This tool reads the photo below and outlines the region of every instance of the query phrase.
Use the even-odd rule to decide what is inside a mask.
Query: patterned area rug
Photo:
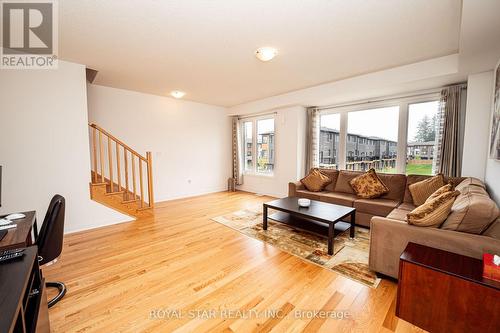
[[[349,230],[336,236],[334,240],[334,255],[327,255],[327,238],[319,235],[291,227],[287,225],[269,219],[267,232],[262,229],[262,212],[260,207],[251,210],[247,209],[234,212],[223,216],[219,216],[212,219],[217,222],[236,230],[246,235],[270,244],[284,251],[335,272],[373,288],[377,287],[380,281],[376,274],[368,268],[369,240],[369,230],[362,228],[356,228],[356,235],[354,239],[349,239]],[[274,213],[269,209],[269,215]]]

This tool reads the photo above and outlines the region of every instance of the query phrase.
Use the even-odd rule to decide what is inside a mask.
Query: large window
[[[433,160],[436,147],[436,132],[439,108],[439,101],[431,101],[425,102],[409,104],[408,109],[408,128],[407,145],[406,174],[433,175]]]
[[[247,171],[253,171],[253,123],[250,121],[243,123],[243,132],[244,138],[243,142],[244,146],[243,148],[244,160],[244,170]]]
[[[338,165],[339,163],[338,158],[340,131],[340,114],[326,114],[320,117],[319,151],[319,164],[321,168],[325,168],[338,169]]]
[[[436,136],[439,119],[439,92],[434,92],[399,98],[394,98],[369,102],[369,109],[367,103],[353,104],[320,110],[318,157],[319,166],[323,168],[345,169],[359,171],[365,171],[371,168],[383,173],[399,173],[429,175],[434,174],[435,154],[438,140]]]
[[[346,151],[346,169],[365,171],[373,167],[377,171],[387,173],[395,173],[396,171],[399,118],[399,106],[388,107],[349,112],[348,115],[348,125]]]
[[[245,172],[248,173],[273,174],[275,163],[275,137],[274,118],[265,118],[263,119],[251,119],[243,121],[243,132],[244,138],[243,142],[244,146],[243,148],[245,167]]]

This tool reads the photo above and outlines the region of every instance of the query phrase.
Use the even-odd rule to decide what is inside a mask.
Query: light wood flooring
[[[242,192],[230,193],[222,192],[198,197],[159,203],[155,209],[155,217],[66,235],[63,253],[58,263],[44,269],[45,279],[64,281],[68,288],[67,296],[49,311],[52,332],[258,332],[412,332],[421,330],[395,317],[395,300],[397,284],[385,278],[375,290],[354,281],[302,260],[210,220],[210,218],[265,202],[272,198]],[[333,310],[346,315],[345,319],[322,318],[317,313],[312,319],[304,316],[314,314],[306,310],[322,310],[334,317]]]

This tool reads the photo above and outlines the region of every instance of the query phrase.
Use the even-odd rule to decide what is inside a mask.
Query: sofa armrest
[[[293,197],[291,196],[296,196],[296,191],[299,190],[304,190],[305,188],[303,184],[299,181],[295,181],[297,182],[289,182],[289,185],[288,196]]]
[[[416,243],[479,259],[485,252],[496,253],[500,253],[500,240],[486,236],[433,228],[420,227],[409,225],[405,222],[379,217],[373,217],[371,220],[369,266],[371,270],[396,278],[398,277],[399,263],[400,256],[409,242]]]

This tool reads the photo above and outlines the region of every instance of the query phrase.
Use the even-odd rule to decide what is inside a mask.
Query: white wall
[[[306,118],[305,108],[301,107],[290,107],[276,110],[275,121],[275,168],[272,176],[266,175],[245,174],[243,186],[237,186],[240,190],[279,197],[286,196],[288,191],[288,182],[302,178],[304,170],[304,166]]]
[[[90,174],[90,163],[88,145],[85,66],[60,61],[58,70],[0,70],[0,164],[3,168],[1,213],[36,210],[40,228],[51,197],[57,193],[66,197],[66,210],[65,231],[70,232],[130,220],[130,217],[118,213],[90,200],[89,188]]]
[[[493,71],[486,72],[469,75],[468,79],[467,100],[464,140],[464,146],[462,166],[462,174],[466,176],[472,176],[483,180],[485,179],[486,165],[488,153],[489,131],[491,112],[491,99],[492,93]]]
[[[95,85],[88,85],[89,120],[99,125],[140,153],[151,151],[153,159],[153,174],[155,201],[161,201],[219,191],[227,189],[227,180],[231,175],[231,122],[224,108],[165,97]]]

